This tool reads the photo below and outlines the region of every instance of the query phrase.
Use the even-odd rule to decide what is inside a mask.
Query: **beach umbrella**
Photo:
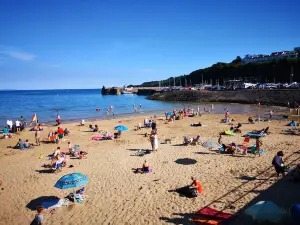
[[[277,223],[281,221],[285,215],[285,211],[279,207],[274,203],[270,201],[261,201],[251,206],[245,210],[245,213],[250,216],[252,216],[253,220],[260,221]]]
[[[75,188],[83,185],[87,183],[88,181],[88,177],[80,173],[73,173],[65,175],[58,180],[54,186],[55,187],[60,189],[64,189]]]
[[[120,131],[128,131],[128,128],[126,126],[120,125],[118,126],[117,126],[113,129]]]
[[[222,147],[221,145],[214,141],[210,140],[207,141],[202,144],[202,145],[204,148],[213,149],[218,149]]]

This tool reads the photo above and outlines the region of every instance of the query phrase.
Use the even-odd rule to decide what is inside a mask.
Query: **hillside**
[[[290,75],[292,70],[294,75],[293,78],[293,82],[300,82],[300,58],[296,59],[290,59],[274,60],[269,62],[257,63],[253,63],[243,64],[240,57],[238,57],[230,63],[222,63],[220,62],[215,64],[210,67],[204,69],[200,69],[192,72],[188,75],[179,76],[175,77],[175,82],[176,86],[182,85],[183,86],[189,86],[202,83],[202,75],[203,77],[203,82],[215,84],[219,81],[220,86],[227,80],[233,79],[237,79],[246,81],[251,82],[290,82]],[[152,81],[150,82],[145,82],[140,86],[146,87],[150,87],[159,86],[159,81]],[[169,84],[174,85],[174,80],[172,77],[165,80],[162,80],[160,86],[169,86]]]

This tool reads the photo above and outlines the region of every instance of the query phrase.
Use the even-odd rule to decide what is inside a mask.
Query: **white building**
[[[287,58],[297,58],[300,53],[300,47],[296,47],[298,48],[294,48],[294,51],[290,51],[274,52],[269,55],[265,55],[261,54],[257,55],[246,55],[243,60],[244,63],[252,63],[269,61],[282,59]]]

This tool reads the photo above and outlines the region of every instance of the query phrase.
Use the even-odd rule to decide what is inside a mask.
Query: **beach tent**
[[[245,210],[245,214],[246,214],[252,217],[254,221],[255,220],[261,222],[268,222],[277,223],[281,221],[285,215],[286,214],[284,210],[279,207],[274,203],[270,201],[261,201],[251,206]]]

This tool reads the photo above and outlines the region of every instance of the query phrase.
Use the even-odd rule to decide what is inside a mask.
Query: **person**
[[[57,131],[59,139],[62,139],[64,135],[64,130],[60,127],[59,126]]]
[[[199,123],[192,123],[191,126],[202,126],[201,122],[197,122]]]
[[[139,121],[137,128],[139,130],[141,130],[142,126],[140,122]]]
[[[157,130],[157,125],[154,119],[151,125],[152,130]]]
[[[72,142],[68,142],[68,149],[71,154],[73,151],[73,147],[71,143]]]
[[[151,147],[152,145],[152,151],[157,151],[158,149],[158,139],[157,134],[155,130],[152,130],[150,137]]]
[[[59,154],[60,156],[61,150],[60,152],[60,147],[56,147],[58,148],[54,151],[53,156],[54,157],[58,156]]]
[[[270,119],[270,122],[273,117],[273,110],[270,110],[269,115],[269,121]]]
[[[118,132],[114,133],[114,138],[116,139],[121,137],[122,133],[121,129],[120,131],[119,129]]]
[[[258,104],[258,109],[260,109],[260,101]]]
[[[15,121],[17,132],[21,131],[20,130],[20,124],[21,124],[19,120],[16,120],[16,123]]]
[[[254,124],[254,121],[251,116],[250,118],[249,116],[248,121],[250,124]]]
[[[190,186],[190,188],[193,188],[197,190],[197,193],[202,193],[203,190],[202,189],[201,183],[198,181],[197,181],[195,177],[191,177],[192,183]]]
[[[12,129],[13,124],[12,120],[7,120],[7,125],[9,129]]]
[[[59,125],[61,124],[61,119],[59,114],[57,114],[57,121],[56,119],[57,125]]]
[[[24,147],[28,149],[31,148],[33,148],[33,144],[30,144],[28,139],[26,139],[26,141],[24,143]]]
[[[21,138],[20,138],[18,142],[15,146],[14,148],[17,149],[19,149],[23,150],[25,147],[24,143]]]
[[[80,125],[80,126],[84,126],[85,125],[85,121],[86,120],[82,119]]]
[[[6,127],[4,127],[3,132],[2,130],[3,134],[8,134],[9,132],[8,128]]]
[[[218,144],[222,145],[223,144],[222,139],[222,135],[219,135]]]
[[[285,176],[285,168],[284,163],[282,158],[284,155],[283,151],[279,151],[273,159],[272,161],[272,165],[274,166],[276,173],[277,171],[277,174],[278,178],[281,173],[284,178]]]
[[[40,130],[36,130],[35,133],[35,137],[36,143],[39,147],[40,143]]]
[[[147,116],[144,120],[144,127],[148,127],[149,122]]]
[[[139,104],[140,111],[142,108],[142,104]]]
[[[95,125],[95,127],[93,131],[94,132],[99,132],[99,128],[98,125]]]
[[[39,206],[38,208],[37,206],[37,214],[36,214],[34,219],[31,224],[32,225],[43,225],[44,223],[44,208],[43,206]]]
[[[146,160],[145,160],[142,167],[142,172],[146,172],[146,173],[150,171],[150,167]]]
[[[211,111],[214,111],[214,106],[215,105],[211,104]]]
[[[91,123],[89,126],[89,128],[93,133],[95,128],[92,126],[92,125]]]
[[[68,136],[70,132],[66,127],[64,131],[64,136]]]
[[[109,114],[109,109],[106,109],[106,115],[108,118]]]
[[[24,117],[22,116],[21,115],[20,120],[23,124],[25,121]]]
[[[229,122],[229,119],[230,115],[229,111],[226,111],[225,116],[225,123]]]
[[[258,136],[256,139],[256,143],[255,152],[254,153],[256,157],[256,153],[257,151],[260,158],[260,147],[262,146],[262,142],[260,140]]]

